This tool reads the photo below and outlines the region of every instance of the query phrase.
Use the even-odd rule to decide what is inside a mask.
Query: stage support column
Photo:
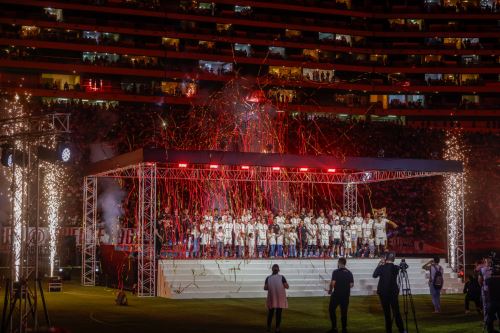
[[[153,163],[145,163],[140,165],[138,169],[139,189],[139,210],[138,243],[138,279],[137,283],[138,289],[138,296],[146,297],[156,296],[156,275],[155,240],[156,206],[156,186],[157,166]]]
[[[357,195],[357,184],[350,182],[343,184],[343,210],[353,212],[351,213],[356,214],[358,210]]]
[[[82,269],[81,282],[83,286],[95,286],[96,266],[97,225],[97,177],[85,177],[84,182],[83,205],[83,226],[82,230],[83,234],[82,245]]]
[[[460,207],[461,215],[460,213],[457,229],[457,272],[462,268],[465,274],[465,215],[465,198],[464,175],[463,172],[460,176],[460,183],[461,189],[460,194]],[[464,274],[464,279],[466,278]]]

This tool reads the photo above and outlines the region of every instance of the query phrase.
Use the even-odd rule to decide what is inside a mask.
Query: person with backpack
[[[444,284],[443,269],[439,264],[440,258],[436,256],[430,261],[423,266],[422,269],[430,271],[429,278],[429,283],[430,291],[432,298],[432,302],[434,306],[434,313],[439,313],[441,310],[440,298],[441,290]]]

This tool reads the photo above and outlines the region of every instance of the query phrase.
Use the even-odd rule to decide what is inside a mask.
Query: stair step
[[[291,297],[323,297],[328,295],[325,290],[329,285],[331,273],[337,264],[337,259],[291,259],[283,260],[279,259],[233,260],[178,260],[166,259],[159,261],[159,296],[177,299],[204,298],[257,298],[266,297],[267,292],[263,290],[263,284],[265,279],[270,273],[271,266],[276,263],[280,265],[281,272],[287,279],[290,285],[287,295]],[[371,277],[379,259],[348,259],[348,267],[353,273],[355,280],[351,295],[374,295],[376,291],[378,280]],[[429,294],[428,279],[428,273],[420,267],[430,259],[411,258],[406,260],[409,266],[408,275],[413,294]],[[463,288],[462,282],[450,268],[445,266],[445,287],[442,293],[461,293]]]

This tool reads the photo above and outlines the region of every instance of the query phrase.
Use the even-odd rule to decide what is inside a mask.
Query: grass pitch
[[[73,333],[102,332],[110,333],[169,332],[189,333],[200,332],[220,333],[231,332],[265,332],[266,307],[264,299],[173,300],[158,298],[138,298],[127,293],[129,305],[125,307],[114,305],[115,290],[99,287],[81,287],[74,282],[65,284],[62,293],[45,293],[51,320],[54,326],[65,328]],[[442,314],[434,314],[430,296],[414,296],[419,328],[422,333],[482,332],[482,324],[478,313],[464,314],[463,295],[443,295],[442,300]],[[328,296],[317,298],[289,298],[289,309],[285,310],[283,315],[282,332],[326,332],[330,327],[328,316]],[[382,311],[376,296],[351,297],[348,324],[349,332],[372,333],[385,331]],[[410,332],[415,332],[414,323],[410,322]]]

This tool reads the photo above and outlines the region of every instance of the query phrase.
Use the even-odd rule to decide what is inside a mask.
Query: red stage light
[[[219,167],[219,165],[211,164],[210,167],[212,169],[218,169]]]
[[[308,168],[303,167],[299,169],[301,172],[307,172],[308,170]]]
[[[240,167],[242,168],[241,169],[245,170],[249,170],[249,166],[245,165],[244,165]]]
[[[327,170],[329,173],[335,173],[336,171],[336,169],[335,168],[331,168]]]
[[[271,168],[273,169],[271,170],[275,171],[279,171],[280,169],[281,168],[276,166]]]
[[[179,168],[186,168],[187,166],[187,164],[185,163],[180,163],[178,164]]]

